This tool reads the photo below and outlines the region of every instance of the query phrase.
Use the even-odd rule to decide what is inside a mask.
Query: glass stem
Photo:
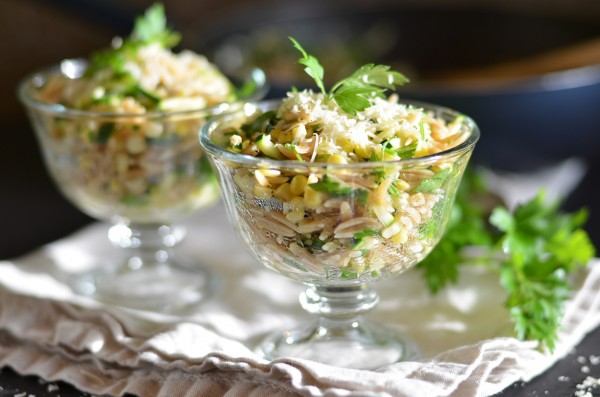
[[[364,324],[362,315],[375,307],[379,300],[378,294],[367,285],[358,285],[343,287],[319,286],[311,286],[301,294],[300,301],[303,308],[309,312],[316,315],[316,321],[310,334],[305,336],[305,341],[347,340],[364,341],[372,339],[371,331]]]
[[[379,300],[378,294],[366,284],[341,287],[329,286],[312,286],[302,293],[300,297],[300,301],[303,308],[309,312],[315,314],[324,319],[342,321],[353,320],[375,307]]]
[[[130,251],[127,263],[128,267],[132,270],[136,270],[144,266],[158,265],[168,263],[172,255],[172,248],[184,238],[185,234],[185,229],[179,226],[163,225],[143,225],[129,224],[122,222],[117,222],[109,229],[108,236],[113,245]]]

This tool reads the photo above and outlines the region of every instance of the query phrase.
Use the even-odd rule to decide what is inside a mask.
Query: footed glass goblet
[[[75,274],[67,280],[76,292],[103,302],[134,309],[173,313],[187,310],[205,298],[211,283],[209,274],[205,268],[175,254],[174,247],[185,237],[185,229],[177,222],[216,202],[219,197],[218,184],[205,155],[197,141],[198,130],[207,119],[238,105],[225,103],[214,107],[190,110],[137,113],[102,112],[72,109],[39,101],[37,94],[58,73],[70,78],[78,78],[86,68],[85,61],[67,60],[59,66],[31,75],[20,84],[18,95],[27,110],[48,170],[61,192],[84,213],[111,224],[108,233],[109,240],[118,249],[97,260],[93,270]],[[264,76],[261,71],[256,71],[245,81],[254,83],[255,89],[249,98],[258,98],[263,94]]]
[[[256,259],[271,270],[307,285],[307,290],[299,296],[302,307],[314,316],[314,321],[303,327],[279,331],[267,337],[257,350],[266,358],[271,359],[285,356],[309,359],[329,364],[355,368],[372,368],[417,357],[418,349],[393,328],[367,320],[364,315],[375,307],[378,301],[377,292],[371,287],[373,283],[399,275],[422,260],[440,240],[450,215],[457,187],[479,135],[479,130],[473,121],[465,116],[462,127],[465,137],[464,141],[451,149],[432,155],[401,160],[340,164],[258,158],[226,150],[228,133],[259,110],[264,112],[277,108],[277,103],[263,102],[244,106],[245,114],[229,114],[212,120],[203,127],[200,140],[218,176],[230,221],[245,245]],[[457,112],[438,106],[417,104],[442,119],[450,121],[457,117]]]

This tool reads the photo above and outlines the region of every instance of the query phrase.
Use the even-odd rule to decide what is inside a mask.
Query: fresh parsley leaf
[[[358,272],[352,269],[344,268],[341,270],[340,279],[345,280],[355,279],[358,278]]]
[[[115,127],[114,123],[105,123],[101,125],[98,129],[97,135],[95,140],[100,143],[105,143],[109,140],[112,135],[115,128]]]
[[[338,82],[332,89],[334,92],[338,86],[350,85],[361,86],[361,85],[368,86],[375,88],[380,88],[393,89],[398,85],[403,85],[409,81],[405,76],[398,72],[390,70],[390,66],[384,65],[366,64],[359,68],[349,77]]]
[[[283,145],[285,146],[284,147],[293,152],[293,153],[298,161],[303,162],[305,161],[297,151],[296,149],[296,145],[295,145],[292,143],[287,143]]]
[[[462,255],[464,249],[471,246],[477,246],[485,248],[491,247],[496,240],[486,221],[486,217],[489,212],[485,205],[489,200],[487,193],[484,200],[478,198],[483,193],[478,174],[467,169],[460,184],[444,236],[438,244],[426,258],[417,265],[423,272],[424,277],[431,292],[435,293],[449,284],[455,283],[458,279],[460,267],[465,261]],[[432,210],[432,219],[421,227],[420,233],[423,238],[432,238],[438,225],[441,214],[445,209],[446,202],[443,200],[436,203]]]
[[[468,169],[459,188],[451,217],[444,237],[426,258],[419,264],[430,291],[435,292],[458,279],[460,267],[466,262],[461,253],[468,247],[484,247],[490,256],[483,255],[476,259],[470,258],[469,263],[475,262],[488,266],[490,270],[498,272],[500,283],[507,292],[506,306],[514,325],[515,335],[521,339],[538,340],[541,346],[554,350],[562,319],[564,303],[570,294],[569,274],[587,263],[595,254],[595,249],[587,234],[582,228],[587,218],[587,212],[583,209],[573,214],[561,213],[558,202],[547,203],[543,191],[530,200],[519,205],[513,211],[499,205],[490,212],[482,205],[493,196],[486,187],[480,183],[482,179]],[[498,259],[496,252],[502,252],[502,259]]]
[[[416,192],[429,193],[433,192],[441,188],[448,179],[449,175],[450,177],[451,167],[444,169],[428,179],[423,180],[415,190]]]
[[[321,91],[325,96],[327,101],[332,99],[346,112],[352,115],[369,107],[371,103],[370,99],[376,96],[383,96],[386,89],[393,89],[399,85],[405,84],[408,80],[405,76],[398,72],[391,70],[389,66],[385,65],[366,64],[359,68],[351,75],[335,84],[329,92],[326,91],[323,81],[324,73],[324,69],[317,59],[313,56],[308,54],[294,38],[290,37],[289,38],[293,45],[303,56],[297,62],[306,66],[304,70],[315,82]]]
[[[353,237],[353,250],[358,250],[362,247],[364,242],[364,238],[368,236],[379,235],[379,232],[373,229],[368,228],[364,228],[359,232],[355,233]]]
[[[325,175],[321,181],[310,184],[308,186],[317,191],[329,194],[338,195],[347,195],[351,193],[352,190],[353,189],[347,186],[343,186],[340,181],[335,178],[328,175]]]
[[[344,197],[350,200],[355,200],[362,204],[367,204],[369,193],[366,189],[360,188],[354,189],[345,185],[336,178],[326,175],[325,175],[321,181],[307,185],[317,191],[325,193],[335,197]]]
[[[90,63],[84,74],[89,77],[101,70],[108,69],[112,71],[116,76],[123,75],[128,75],[124,68],[126,61],[133,56],[138,51],[140,47],[153,43],[157,43],[164,48],[171,48],[177,45],[181,38],[180,34],[167,28],[165,13],[162,4],[156,3],[147,9],[143,15],[136,18],[133,30],[130,35],[114,47],[92,53],[90,57]]]
[[[418,142],[414,142],[409,145],[400,148],[396,150],[396,154],[402,159],[409,159],[415,157],[416,151],[418,146]]]
[[[157,43],[161,44],[164,48],[171,48],[178,44],[181,38],[179,34],[168,29],[163,4],[156,3],[147,9],[144,15],[136,18],[133,31],[131,36],[132,40],[137,41],[143,44]]]
[[[276,112],[272,110],[263,113],[251,121],[250,123],[244,124],[239,128],[248,134],[250,134],[259,131],[268,133],[273,127],[276,123]]]
[[[372,105],[368,97],[375,92],[373,89],[367,86],[356,86],[348,85],[341,88],[333,94],[333,98],[342,109],[348,114],[355,115],[358,111],[362,111]],[[381,91],[377,90],[377,94]]]
[[[318,87],[324,95],[326,92],[323,81],[324,75],[324,69],[317,59],[317,58],[313,56],[308,54],[299,43],[297,40],[290,36],[289,39],[292,43],[295,48],[302,54],[302,58],[300,58],[297,62],[306,66],[304,70],[309,76],[313,78]]]

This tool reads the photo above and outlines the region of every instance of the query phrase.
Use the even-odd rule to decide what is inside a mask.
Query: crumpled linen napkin
[[[476,267],[465,266],[458,284],[433,297],[429,295],[418,271],[411,271],[375,286],[382,300],[370,316],[406,334],[421,348],[422,357],[419,361],[401,362],[374,370],[355,370],[287,357],[269,363],[253,353],[252,346],[268,332],[305,321],[309,317],[299,306],[298,295],[304,287],[264,268],[248,255],[225,218],[224,206],[220,205],[185,222],[189,235],[179,248],[181,253],[209,268],[220,282],[217,291],[190,316],[180,317],[128,310],[101,304],[73,294],[57,275],[61,272],[79,270],[91,264],[90,258],[109,249],[105,224],[94,224],[64,239],[48,245],[24,257],[0,263],[0,365],[9,364],[19,372],[38,375],[49,381],[64,380],[87,392],[118,396],[129,392],[143,397],[202,396],[486,396],[494,394],[518,380],[528,380],[542,372],[567,353],[591,330],[600,324],[600,262],[594,261],[578,275],[573,297],[566,307],[563,330],[555,353],[551,356],[537,351],[535,342],[522,342],[511,337],[511,326],[502,304],[504,297],[496,276]]]

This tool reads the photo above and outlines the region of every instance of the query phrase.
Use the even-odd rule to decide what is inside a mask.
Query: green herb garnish
[[[326,175],[325,175],[321,181],[307,185],[317,191],[322,192],[334,197],[345,197],[351,200],[354,199],[365,205],[368,199],[369,193],[366,189],[360,188],[354,189],[344,184],[336,178]]]
[[[250,134],[259,131],[266,133],[270,132],[273,128],[276,123],[276,112],[271,110],[263,113],[251,121],[250,123],[244,124],[239,128],[248,134]]]
[[[370,98],[378,96],[382,96],[386,89],[392,89],[409,81],[402,73],[391,70],[389,66],[383,65],[368,64],[364,65],[357,70],[350,76],[340,81],[333,86],[329,92],[326,91],[323,80],[324,74],[323,66],[319,62],[316,57],[307,53],[298,42],[295,38],[289,37],[294,46],[302,55],[298,62],[305,66],[305,72],[313,79],[320,90],[325,96],[327,101],[332,99],[347,113],[353,115],[367,108],[371,105]]]
[[[344,268],[341,270],[340,279],[345,280],[355,279],[358,278],[358,272],[352,269]]]
[[[441,188],[448,179],[449,175],[450,177],[451,168],[445,168],[430,178],[423,180],[415,190],[415,192],[430,193],[435,191]]]
[[[364,238],[369,236],[378,235],[379,235],[379,232],[373,229],[368,228],[364,228],[359,232],[355,233],[353,237],[353,250],[357,250],[361,249],[364,243]]]
[[[136,18],[133,33],[132,31],[131,40],[146,45],[156,43],[160,44],[164,48],[171,48],[177,45],[181,38],[180,34],[169,29],[167,25],[166,18],[163,5],[156,3],[147,9],[144,15]]]
[[[595,254],[595,249],[582,226],[588,217],[585,209],[572,214],[560,212],[558,203],[546,203],[543,192],[511,211],[502,206],[496,206],[492,211],[483,204],[493,196],[475,174],[467,173],[463,179],[453,209],[453,213],[444,237],[428,256],[419,265],[431,292],[435,292],[458,279],[460,266],[467,262],[486,266],[499,274],[500,282],[507,293],[505,305],[509,310],[516,336],[521,339],[538,340],[541,346],[554,350],[563,313],[563,306],[570,293],[569,276],[573,271],[585,265]],[[471,258],[467,261],[463,256],[463,249],[474,246],[480,248],[486,252],[476,259]],[[498,260],[498,252],[503,254]]]

